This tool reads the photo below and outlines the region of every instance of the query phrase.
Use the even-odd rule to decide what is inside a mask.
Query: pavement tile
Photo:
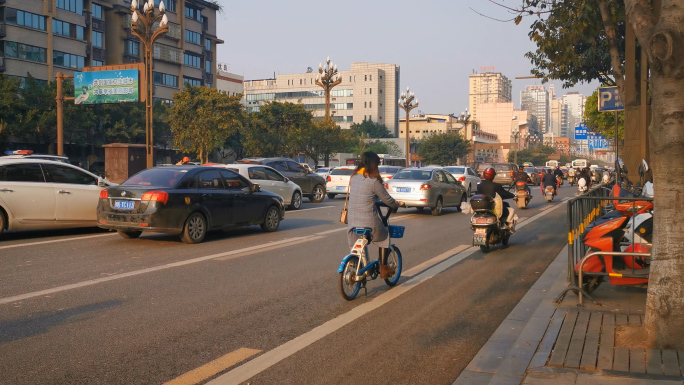
[[[520,385],[523,379],[523,375],[515,375],[495,374],[489,383],[489,385]]]
[[[500,342],[505,341],[509,341],[511,344],[516,341],[527,322],[526,320],[506,320],[500,325],[490,338],[489,341],[496,341]]]
[[[466,370],[464,370],[458,378],[452,385],[488,385],[494,374],[491,373],[477,372]]]
[[[637,378],[616,377],[601,375],[578,374],[576,383],[579,384],[606,385],[682,385],[683,381],[669,380],[661,380]],[[553,385],[559,385],[555,381]]]
[[[468,365],[465,370],[481,372],[495,373],[503,361],[506,355],[513,343],[513,341],[488,341]]]
[[[526,375],[521,385],[576,385],[577,373],[564,373],[545,371],[529,371]],[[588,382],[584,384],[593,384]]]

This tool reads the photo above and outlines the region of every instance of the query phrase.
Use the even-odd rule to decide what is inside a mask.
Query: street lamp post
[[[144,47],[145,83],[146,105],[146,146],[147,168],[154,167],[153,130],[153,90],[152,86],[153,80],[152,52],[154,42],[168,32],[168,19],[165,13],[164,1],[160,1],[159,8],[159,13],[155,15],[154,6],[154,0],[143,2],[143,13],[140,12],[138,0],[132,0],[131,5],[132,20],[131,33],[140,39]],[[154,28],[156,23],[158,23],[158,27]]]
[[[403,109],[406,113],[405,145],[406,153],[406,163],[407,167],[410,167],[410,154],[409,131],[410,111],[418,106],[418,101],[415,97],[413,92],[411,92],[408,86],[406,92],[402,92],[402,93],[398,102],[399,107]]]
[[[330,95],[332,88],[340,84],[342,80],[338,73],[337,66],[331,62],[329,55],[326,59],[326,64],[325,69],[320,62],[319,65],[319,76],[318,74],[314,83],[324,89],[325,95],[325,119],[327,120],[331,118],[330,113]]]
[[[511,131],[512,138],[513,137],[515,142],[514,157],[514,164],[518,165],[517,164],[517,160],[518,138],[520,137],[520,133],[519,129],[515,128]]]
[[[471,117],[468,111],[467,107],[460,115],[455,117],[456,122],[463,125],[463,134],[462,136],[464,140],[470,142],[472,138],[472,133],[469,128],[470,118]],[[473,155],[472,161],[474,161],[475,152],[474,147],[474,142],[473,140],[471,151]],[[470,155],[466,155],[466,162],[461,162],[466,164]]]

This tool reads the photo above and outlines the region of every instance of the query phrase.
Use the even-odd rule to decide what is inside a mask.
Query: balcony
[[[175,64],[182,64],[182,51],[178,48],[163,44],[155,43],[153,46],[153,56],[154,60],[159,60]]]
[[[106,50],[101,48],[93,48],[92,59],[105,62],[106,60]]]
[[[105,32],[105,27],[106,25],[104,20],[93,18],[92,21],[92,29],[95,31],[101,32]]]
[[[87,11],[83,11],[83,14],[85,18],[85,21],[86,27],[90,26],[91,22],[91,12]]]
[[[0,22],[0,37],[5,37],[6,35],[6,24],[4,22]]]
[[[205,72],[204,71],[203,78],[206,83],[209,83],[213,84],[213,74]]]
[[[180,40],[182,35],[182,30],[179,24],[173,22],[169,22],[168,25],[168,31],[165,36],[169,38],[171,38],[175,40]],[[159,26],[159,22],[155,22],[153,25],[153,30],[156,30]]]
[[[4,72],[5,70],[5,58],[4,56],[0,56],[0,72]]]

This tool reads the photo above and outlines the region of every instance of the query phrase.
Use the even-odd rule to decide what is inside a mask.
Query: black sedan
[[[264,231],[276,231],[284,215],[284,204],[281,196],[265,191],[261,191],[259,187],[233,171],[221,168],[197,166],[176,166],[174,167],[156,167],[141,171],[119,185],[108,188],[101,192],[97,210],[98,224],[101,228],[117,230],[121,236],[128,239],[139,237],[143,231],[159,232],[180,235],[181,240],[186,243],[200,243],[208,231],[260,224]]]

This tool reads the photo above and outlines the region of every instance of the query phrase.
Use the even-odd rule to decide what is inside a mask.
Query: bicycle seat
[[[370,241],[372,230],[372,228],[368,227],[356,227],[351,230],[357,235],[360,236],[367,236],[369,239]]]

